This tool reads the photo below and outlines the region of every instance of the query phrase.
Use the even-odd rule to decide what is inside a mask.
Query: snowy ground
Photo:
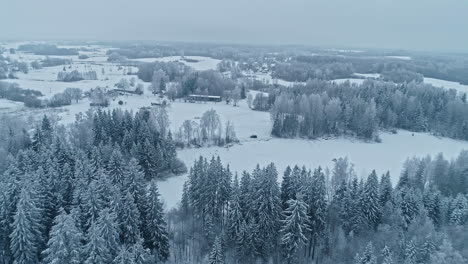
[[[356,76],[367,78],[373,78],[375,79],[380,78],[380,74],[376,73],[354,73],[355,77]]]
[[[335,79],[330,81],[332,82],[336,82],[334,83],[340,84],[344,83],[348,81],[352,84],[361,85],[366,79],[349,78],[344,78],[342,79]]]
[[[383,56],[386,58],[394,59],[407,60],[411,60],[412,58],[408,56]]]
[[[424,79],[424,83],[427,83],[432,85],[436,87],[440,87],[448,89],[454,89],[458,91],[460,93],[468,93],[468,85],[464,85],[456,82],[449,81],[438,79],[433,78],[429,78],[425,77]]]
[[[69,72],[73,70],[84,71],[96,71],[98,76],[98,80],[86,80],[75,82],[63,82],[57,81],[57,74],[62,71],[64,66],[45,67],[37,70],[31,70],[28,74],[18,73],[17,75],[18,79],[12,80],[5,80],[5,82],[18,83],[21,88],[37,90],[43,93],[47,98],[64,91],[67,87],[81,88],[84,92],[89,90],[98,86],[102,87],[113,88],[115,84],[123,78],[130,80],[131,78],[136,76],[124,74],[124,69],[126,72],[127,66],[120,70],[118,70],[118,66],[109,64],[99,65],[94,65],[79,63],[73,63],[70,70],[66,65],[66,71]],[[105,74],[102,74],[102,69],[104,69]]]
[[[374,168],[380,174],[389,170],[392,176],[392,182],[396,183],[399,177],[399,173],[406,158],[416,156],[435,155],[440,152],[450,158],[457,156],[461,150],[468,149],[468,142],[460,141],[444,138],[439,138],[423,133],[413,133],[405,131],[398,131],[398,134],[383,133],[381,136],[383,143],[366,143],[348,139],[318,140],[311,141],[298,139],[273,139],[243,142],[230,148],[185,149],[178,152],[178,156],[185,162],[188,167],[192,166],[194,160],[200,156],[210,157],[214,155],[219,155],[225,164],[229,164],[232,170],[240,173],[244,170],[250,171],[254,169],[257,163],[263,166],[271,162],[275,163],[281,176],[286,166],[298,164],[312,169],[319,166],[332,168],[334,158],[347,156],[351,162],[355,164],[355,169],[359,177],[366,177]],[[160,183],[160,191],[168,208],[175,206],[181,198],[182,186],[188,175],[174,177]]]
[[[131,59],[134,61],[147,62],[151,62],[160,61],[165,62],[178,61],[183,63],[199,71],[208,70],[213,70],[217,69],[217,66],[221,60],[212,58],[211,57],[195,56],[167,56],[169,57],[153,58],[145,58]],[[186,59],[197,60],[197,62],[189,62],[183,59],[184,58]]]

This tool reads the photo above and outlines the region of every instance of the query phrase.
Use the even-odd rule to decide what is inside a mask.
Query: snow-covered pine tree
[[[148,249],[144,248],[143,245],[143,240],[141,239],[134,244],[130,247],[131,254],[133,257],[133,262],[130,263],[139,264],[143,264],[158,263],[162,261],[158,259],[158,258],[151,255]]]
[[[393,190],[391,182],[391,179],[389,171],[388,171],[383,175],[382,175],[379,188],[379,197],[380,205],[381,207],[385,206],[386,203],[391,200],[392,196]]]
[[[325,228],[326,222],[327,207],[326,194],[325,176],[323,173],[320,167],[315,170],[311,178],[307,178],[306,182],[306,186],[304,189],[304,200],[308,206],[308,215],[310,223],[310,228],[308,252],[309,257],[315,258],[315,250],[321,236]]]
[[[213,246],[208,258],[208,264],[223,264],[225,263],[225,259],[222,244],[222,242],[219,236],[217,236],[214,241]]]
[[[107,264],[112,263],[112,259],[108,249],[104,240],[100,235],[98,227],[95,221],[92,221],[86,237],[87,241],[83,249],[84,257],[84,264]]]
[[[292,199],[288,201],[288,208],[282,212],[285,218],[282,222],[282,227],[280,231],[281,235],[281,243],[283,247],[285,252],[285,256],[288,263],[297,263],[297,257],[296,253],[300,250],[302,246],[306,244],[307,240],[306,234],[310,231],[309,222],[307,211],[308,207],[306,203],[302,200],[302,194],[297,194],[297,200]]]
[[[136,263],[134,261],[135,257],[132,251],[130,251],[128,246],[126,245],[122,245],[119,250],[117,256],[113,261],[114,264],[132,264]]]
[[[393,257],[393,255],[389,247],[387,246],[385,246],[382,250],[382,264],[394,264]]]
[[[255,223],[255,247],[258,255],[263,258],[267,258],[274,250],[278,244],[278,238],[280,226],[281,207],[280,192],[277,180],[277,171],[275,165],[272,163],[260,171],[254,172],[254,176],[253,180],[254,190],[252,197],[255,197],[253,210],[256,216]]]
[[[404,264],[415,264],[416,262],[417,252],[417,248],[413,240],[411,240],[406,244],[405,251],[405,257]]]
[[[50,238],[47,244],[47,249],[43,253],[44,257],[43,262],[45,264],[53,264],[64,263],[77,264],[81,263],[81,251],[82,247],[81,243],[82,237],[82,233],[77,227],[74,219],[61,208],[59,215],[54,220],[54,226],[53,226],[50,234]]]
[[[29,264],[38,262],[38,242],[42,241],[40,226],[39,224],[40,218],[37,207],[32,196],[31,189],[28,187],[24,187],[21,191],[17,205],[12,226],[12,232],[10,235],[11,243],[10,247],[14,258],[14,263],[21,264]]]
[[[121,211],[118,215],[117,220],[119,224],[120,230],[120,237],[122,242],[126,244],[133,244],[137,242],[140,237],[140,215],[133,197],[128,191],[125,196],[122,200]]]
[[[88,229],[92,222],[97,220],[99,213],[104,207],[104,203],[101,199],[97,184],[98,184],[96,180],[93,180],[89,185],[84,197],[84,209],[85,217],[87,220],[86,225],[86,229],[87,227]]]
[[[127,192],[131,194],[134,202],[138,209],[140,216],[144,218],[146,211],[146,202],[145,197],[146,195],[145,190],[146,184],[144,178],[144,174],[136,159],[131,159],[126,170],[125,169],[124,180],[123,193],[125,194]],[[143,224],[143,222],[140,223]]]
[[[112,183],[117,185],[122,186],[124,182],[124,173],[126,165],[126,162],[125,162],[122,154],[118,146],[116,146],[112,153],[109,161],[107,166],[107,170],[112,182]]]
[[[361,197],[361,209],[369,227],[376,229],[380,222],[381,212],[381,208],[379,198],[379,187],[377,175],[374,169],[369,176],[364,187],[363,194]]]
[[[355,259],[355,264],[377,264],[377,259],[374,253],[374,248],[372,242],[369,242],[364,251],[361,255],[358,255]]]
[[[428,217],[432,220],[435,226],[436,226],[440,225],[441,221],[441,203],[440,192],[437,190],[432,186],[429,186],[431,187],[425,189],[423,195],[423,203],[425,208],[427,212]]]
[[[144,235],[146,239],[147,247],[151,250],[153,254],[158,260],[162,261],[166,261],[169,256],[169,241],[167,229],[167,225],[164,216],[163,207],[159,197],[160,195],[158,189],[157,184],[154,180],[150,182],[146,198],[147,204],[147,210],[145,215],[146,219],[144,227]]]
[[[240,206],[240,194],[239,183],[237,174],[236,174],[232,185],[232,189],[231,196],[229,204],[227,224],[227,236],[230,244],[235,245],[237,241],[239,236],[242,223],[243,220],[242,213]]]
[[[292,197],[290,193],[291,185],[292,185],[291,180],[291,170],[290,166],[287,166],[285,172],[284,172],[281,184],[281,193],[282,209],[285,210],[288,206],[288,202]]]
[[[107,248],[109,255],[109,259],[113,260],[117,255],[119,248],[119,239],[118,226],[116,220],[116,214],[111,211],[107,208],[104,208],[100,213],[96,223],[97,227],[97,232],[99,237],[102,238],[105,248]]]

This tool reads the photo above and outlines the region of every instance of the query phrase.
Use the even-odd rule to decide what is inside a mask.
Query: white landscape
[[[189,103],[178,100],[168,106],[171,131],[177,131],[184,121],[199,119],[207,110],[214,109],[219,115],[223,123],[229,121],[233,122],[240,142],[228,147],[212,147],[179,149],[178,155],[188,167],[199,157],[220,156],[224,164],[229,165],[231,170],[240,174],[243,170],[252,171],[258,163],[261,167],[274,161],[280,174],[289,166],[299,165],[314,168],[320,166],[331,169],[336,158],[347,157],[355,166],[355,170],[358,176],[364,178],[374,169],[380,174],[390,171],[394,185],[398,180],[405,160],[414,156],[423,157],[427,155],[434,156],[442,152],[447,159],[455,158],[461,150],[468,149],[468,142],[438,137],[425,133],[415,133],[399,130],[397,134],[381,132],[382,143],[371,143],[349,138],[333,138],[312,140],[298,139],[279,139],[271,136],[272,121],[269,113],[250,109],[245,100],[241,100],[237,108],[223,102],[215,103]],[[18,79],[9,81],[18,84],[22,87],[39,91],[47,98],[69,87],[76,87],[86,91],[99,86],[111,89],[122,78],[129,79],[136,76],[122,74],[127,67],[118,69],[118,65],[107,62],[105,55],[106,49],[95,46],[100,51],[93,54],[97,60],[90,59],[73,61],[68,70],[97,70],[99,80],[86,80],[70,83],[56,81],[57,73],[62,71],[63,66],[47,67],[37,70],[31,70],[28,74],[18,73]],[[187,174],[159,181],[160,191],[167,210],[176,206],[182,195],[182,186],[187,178]],[[142,95],[130,95],[120,96],[110,102],[109,110],[119,108],[130,111],[136,112],[142,107],[148,107],[159,98],[147,92]],[[164,61],[180,61],[197,70],[215,70],[220,60],[198,56],[187,56],[183,58],[199,61],[194,63],[186,62],[179,55],[173,57],[134,59],[141,62]],[[76,114],[88,112],[90,101],[85,99],[77,103],[55,109],[61,124],[68,124],[74,122]],[[39,117],[47,113],[47,110],[27,110],[20,103],[1,99],[0,104],[0,112],[9,113],[32,114]],[[254,78],[268,84],[274,83],[289,87],[300,83],[289,82],[272,78],[270,73],[249,74]],[[468,86],[425,77],[425,82],[437,86],[464,91]],[[347,82],[358,85],[362,84],[365,79],[346,78],[333,80],[337,84]],[[16,54],[16,58],[22,58],[32,61],[38,59],[38,56],[27,54]],[[379,78],[378,74],[357,74],[356,76],[367,78]],[[137,80],[147,88],[150,84]],[[125,103],[122,105],[117,104],[121,99]],[[256,135],[257,139],[251,139],[250,135]],[[254,96],[258,92],[250,91]],[[104,68],[104,74],[100,73]]]
[[[280,44],[282,38],[294,44],[295,34],[275,34],[275,40],[264,44],[238,44],[234,37],[244,31],[263,39],[265,32],[257,29],[276,23],[274,33],[284,30],[289,12],[277,14],[273,20],[261,20],[271,3],[256,8],[257,0],[242,8],[242,1],[218,13],[195,9],[205,4],[197,2],[188,8],[165,10],[162,2],[114,17],[120,5],[134,7],[134,1],[125,1],[100,8],[102,0],[83,7],[82,0],[60,21],[68,27],[59,36],[75,36],[68,41],[0,41],[0,264],[389,264],[468,264],[468,75],[468,53],[372,48],[383,37],[378,34],[393,35],[386,27],[362,32],[373,37],[359,46]],[[132,33],[164,29],[172,35],[184,34],[201,40],[209,35],[209,42],[172,42],[131,39],[126,30],[138,26]],[[78,24],[90,32],[113,17],[110,24],[126,23],[119,27],[120,40],[90,40],[73,33],[73,25]],[[358,3],[350,2],[346,8],[323,10],[329,13],[346,12],[346,40],[361,34],[362,25],[350,27],[356,17],[347,11]],[[317,42],[316,32],[337,22],[321,22],[288,27],[287,31],[313,37]],[[241,15],[248,8],[257,19],[242,27],[244,17],[235,20],[235,26],[223,27],[231,12]],[[321,15],[321,11],[310,8],[315,14],[305,13],[287,21],[304,21]],[[230,32],[236,43],[210,43],[226,32]],[[183,14],[178,21],[148,24],[151,19],[168,19]],[[18,13],[8,28],[23,22]],[[92,26],[83,27],[94,18],[90,12],[100,18]],[[32,7],[28,15],[34,17],[42,11]],[[54,21],[40,28],[57,30]],[[184,16],[195,16],[191,23],[183,23]],[[366,6],[357,10],[373,16]],[[328,29],[338,40],[342,34]],[[81,18],[73,23],[74,11]],[[204,31],[196,31],[199,21]],[[393,36],[392,41],[404,40]]]

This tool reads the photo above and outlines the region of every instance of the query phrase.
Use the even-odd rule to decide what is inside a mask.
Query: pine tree
[[[413,239],[406,244],[405,251],[405,264],[415,264],[416,262],[417,253],[417,249]]]
[[[120,230],[120,237],[122,242],[126,244],[133,244],[137,242],[140,237],[140,232],[139,228],[140,224],[140,215],[132,195],[128,192],[122,200],[121,212],[118,213],[118,217],[117,219],[119,224]]]
[[[286,257],[289,263],[296,263],[296,252],[307,242],[306,233],[310,230],[308,222],[307,209],[307,205],[302,199],[302,195],[299,194],[296,201],[292,199],[288,201],[288,207],[283,213],[284,216],[285,214],[285,218],[282,222],[281,235],[281,243],[285,249]]]
[[[355,264],[377,264],[377,259],[374,253],[374,248],[371,242],[369,242],[369,243],[366,247],[362,255],[363,256],[360,256],[358,255],[355,260]]]
[[[242,215],[242,211],[240,207],[240,192],[238,178],[236,173],[233,183],[232,192],[228,211],[227,230],[227,234],[229,241],[235,245],[237,241],[241,231],[240,231],[243,219]]]
[[[288,206],[288,202],[292,197],[291,192],[290,194],[291,188],[291,184],[292,186],[291,179],[291,169],[288,165],[283,175],[283,178],[281,184],[281,195],[282,207],[284,211]]]
[[[21,192],[16,209],[12,226],[12,233],[10,234],[11,244],[11,249],[16,264],[29,264],[38,262],[38,243],[42,240],[39,228],[38,209],[34,202],[33,198],[31,196],[31,189],[24,187]]]
[[[382,259],[382,264],[394,264],[393,257],[391,250],[386,246],[385,246],[382,251],[382,255],[383,261]]]
[[[386,203],[391,200],[392,196],[393,189],[392,187],[390,174],[387,170],[387,173],[383,175],[380,182],[379,191],[380,196],[379,198],[381,207],[385,206]]]
[[[277,173],[275,165],[272,163],[260,172],[254,172],[254,184],[255,192],[252,197],[255,197],[255,206],[253,209],[256,213],[256,220],[255,224],[256,232],[255,241],[257,254],[261,257],[266,258],[277,245],[278,232],[280,228],[281,202],[280,197],[280,192],[277,181]]]
[[[464,225],[468,219],[468,202],[464,195],[460,194],[459,193],[455,199],[454,198],[450,206],[449,221],[451,224],[456,225]]]
[[[99,237],[102,238],[105,247],[108,251],[109,255],[109,259],[113,260],[116,256],[118,252],[119,248],[119,236],[115,213],[111,212],[108,208],[102,210],[96,224],[97,226],[97,232]]]
[[[311,178],[306,179],[306,186],[304,192],[305,195],[304,200],[308,206],[308,215],[310,223],[310,235],[308,252],[308,256],[315,258],[315,251],[318,241],[325,229],[326,223],[327,208],[326,195],[325,175],[323,173],[320,167],[315,170]]]
[[[122,185],[123,185],[124,181],[124,173],[126,164],[121,153],[119,148],[117,146],[113,151],[110,158],[109,162],[107,166],[108,173],[111,179],[113,184]]]
[[[159,258],[154,258],[149,252],[149,250],[144,248],[142,239],[138,241],[130,247],[131,253],[133,257],[133,263],[138,264],[155,263],[160,262],[156,260]]]
[[[379,189],[377,176],[375,171],[372,171],[367,180],[364,188],[361,202],[361,206],[363,214],[369,226],[376,229],[380,222],[381,212],[381,208],[379,198]]]
[[[122,245],[119,250],[117,257],[114,259],[113,263],[118,264],[135,264],[134,259],[135,259],[134,255],[129,249],[127,245]]]
[[[210,254],[208,260],[208,264],[224,264],[225,262],[224,254],[220,237],[216,237]]]
[[[424,190],[423,199],[424,206],[427,212],[429,218],[433,221],[434,225],[438,226],[441,222],[441,208],[440,193],[437,189],[436,191],[432,186]]]
[[[84,245],[85,264],[107,264],[112,263],[112,259],[109,253],[109,249],[106,246],[104,239],[100,236],[98,228],[96,222],[92,221],[91,225],[88,231],[87,238],[87,242],[85,246]]]
[[[55,264],[62,263],[79,264],[81,255],[81,245],[82,235],[80,230],[76,226],[74,219],[62,209],[61,210],[60,214],[56,217],[51,231],[50,238],[47,244],[47,249],[43,252],[45,264]]]
[[[146,215],[145,234],[147,237],[147,245],[149,249],[153,251],[155,256],[162,261],[166,261],[169,256],[169,242],[167,228],[165,219],[164,219],[162,203],[160,201],[159,196],[160,196],[156,182],[150,182],[148,191],[146,199],[148,203]]]
[[[101,197],[98,188],[97,184],[98,184],[96,180],[93,180],[89,185],[87,190],[84,196],[84,211],[87,222],[86,223],[86,228],[88,228],[91,224],[91,222],[96,221],[99,215],[99,213],[104,207],[104,201],[101,200]]]

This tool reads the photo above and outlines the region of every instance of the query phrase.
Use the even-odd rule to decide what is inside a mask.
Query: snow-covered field
[[[395,59],[406,60],[411,60],[412,58],[408,56],[385,56],[385,58]]]
[[[351,162],[355,164],[355,169],[358,176],[365,177],[374,169],[380,174],[389,170],[392,176],[392,182],[396,184],[401,169],[406,158],[416,156],[435,155],[442,152],[445,157],[451,158],[457,156],[461,150],[468,149],[468,142],[460,141],[444,138],[438,138],[425,133],[413,133],[406,131],[398,131],[398,134],[381,133],[382,143],[368,143],[347,139],[316,140],[282,139],[273,138],[266,140],[250,141],[228,148],[183,149],[177,153],[189,168],[200,155],[207,157],[214,155],[219,155],[225,164],[229,164],[231,169],[240,173],[244,170],[250,171],[254,169],[257,163],[263,166],[271,162],[276,164],[280,177],[288,165],[303,165],[312,169],[318,166],[332,168],[334,158],[347,156]],[[168,208],[175,206],[181,197],[183,183],[187,179],[187,175],[174,177],[160,183],[160,191]]]
[[[103,87],[113,88],[115,84],[123,78],[129,80],[133,77],[137,77],[135,76],[123,74],[127,67],[118,70],[118,66],[109,64],[101,65],[94,65],[79,63],[73,63],[70,70],[67,65],[65,68],[69,72],[73,70],[84,71],[96,71],[98,76],[98,80],[86,80],[75,82],[63,82],[57,81],[57,74],[62,71],[64,66],[45,67],[37,70],[31,70],[28,74],[18,73],[17,75],[18,79],[12,80],[5,80],[5,82],[18,83],[21,88],[36,90],[44,94],[44,96],[49,97],[61,92],[69,87],[78,88],[82,89],[84,92],[89,90],[98,86]],[[102,73],[102,69],[104,69],[104,74]]]
[[[280,79],[274,78],[271,76],[271,72],[266,73],[258,72],[254,73],[244,72],[243,73],[246,77],[260,81],[266,84],[277,84],[282,85],[288,87],[290,87],[296,84],[305,84],[305,82],[292,82]]]
[[[468,93],[468,85],[464,85],[456,82],[448,81],[439,79],[431,78],[424,77],[424,83],[430,84],[436,87],[440,87],[448,89],[454,89],[458,91],[460,93]]]
[[[207,70],[213,70],[217,69],[217,66],[221,60],[212,58],[211,57],[195,56],[166,56],[168,57],[154,58],[144,58],[132,59],[133,61],[148,62],[153,62],[158,61],[165,62],[178,61],[183,63],[195,69],[200,71]],[[198,62],[187,61],[185,59],[191,60],[195,60]]]
[[[354,73],[355,77],[356,76],[367,78],[376,78],[374,79],[380,78],[380,74],[376,73]]]
[[[332,82],[336,82],[334,83],[340,84],[344,83],[348,81],[352,84],[361,85],[365,80],[366,79],[349,78],[346,78],[342,79],[335,79],[330,81]]]

